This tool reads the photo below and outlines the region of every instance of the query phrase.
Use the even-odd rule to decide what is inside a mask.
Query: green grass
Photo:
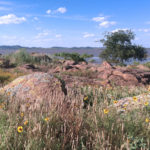
[[[150,62],[148,62],[143,65],[149,68],[150,68]]]
[[[73,87],[73,89],[69,89],[68,94],[65,98],[65,101],[61,102],[56,100],[50,108],[44,100],[40,110],[34,111],[33,112],[31,108],[22,115],[21,116],[22,111],[20,106],[26,102],[15,99],[9,103],[5,103],[7,98],[5,97],[1,97],[0,106],[2,106],[0,110],[0,149],[7,150],[11,149],[18,150],[24,149],[28,150],[32,149],[41,150],[47,149],[54,150],[101,150],[105,149],[110,150],[117,149],[115,150],[128,149],[132,150],[143,149],[150,149],[150,124],[145,121],[146,117],[150,119],[150,106],[139,107],[138,109],[128,110],[120,114],[117,110],[118,108],[114,106],[113,101],[124,97],[137,95],[148,91],[144,88],[132,88],[134,89],[116,87],[102,88],[82,87],[81,89]],[[23,127],[23,132],[18,133],[17,129],[19,125]],[[108,109],[109,112],[106,114],[104,113],[104,109]],[[28,121],[28,124],[24,125],[24,121]],[[83,99],[85,96],[89,97],[85,100]],[[47,121],[44,120],[48,117]]]

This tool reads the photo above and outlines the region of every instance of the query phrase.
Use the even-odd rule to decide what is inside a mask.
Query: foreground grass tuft
[[[40,150],[44,149],[57,150],[101,150],[105,149],[110,150],[117,149],[115,150],[128,149],[132,150],[141,149],[150,149],[150,108],[149,103],[137,109],[127,110],[126,108],[123,113],[116,111],[119,109],[113,101],[118,101],[121,97],[135,96],[144,92],[149,93],[149,91],[144,88],[134,88],[129,90],[128,88],[112,87],[107,87],[103,88],[97,87],[94,88],[90,87],[83,87],[80,89],[76,88],[72,89],[68,89],[68,96],[65,97],[65,101],[57,103],[57,99],[55,102],[50,102],[49,106],[44,100],[40,110],[34,111],[30,109],[24,113],[19,107],[25,102],[15,99],[11,103],[7,97],[1,97],[0,106],[4,105],[0,109],[0,149],[6,150],[7,149],[33,149]],[[133,102],[136,104],[136,101]]]

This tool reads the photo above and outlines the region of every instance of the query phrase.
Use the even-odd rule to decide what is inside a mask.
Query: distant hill
[[[20,49],[25,49],[29,52],[34,52],[45,53],[52,54],[62,52],[71,52],[69,53],[76,52],[81,54],[85,53],[92,54],[95,56],[98,56],[103,49],[104,51],[104,48],[100,47],[102,48],[94,47],[74,47],[70,48],[64,47],[53,47],[49,48],[35,47],[25,47],[17,45],[12,46],[8,46],[2,45],[4,46],[0,46],[0,52],[1,54],[5,54],[13,52]],[[150,48],[147,48],[148,54],[150,57]]]
[[[17,45],[13,46],[0,46],[0,52],[1,54],[5,54],[13,52],[20,49],[25,49],[29,52],[33,52],[46,53],[52,54],[62,52],[71,52],[69,53],[76,52],[81,54],[85,53],[92,54],[95,56],[98,56],[99,54],[104,48],[92,47],[74,47],[70,48],[64,47],[53,47],[49,48],[35,47],[24,47]]]

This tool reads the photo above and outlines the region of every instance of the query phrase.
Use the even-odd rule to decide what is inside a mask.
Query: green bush
[[[48,56],[47,55],[41,56],[31,56],[26,50],[22,49],[18,51],[5,56],[5,59],[10,61],[10,63],[17,65],[21,65],[26,63],[33,64],[44,64],[44,65],[49,63],[53,60]]]
[[[139,62],[135,61],[134,60],[133,65],[137,65],[136,66],[140,64]]]
[[[150,62],[148,62],[143,65],[149,68],[150,68]]]
[[[94,55],[90,55],[86,54],[81,55],[78,53],[73,53],[61,52],[63,53],[58,53],[54,54],[55,56],[64,58],[66,60],[72,60],[76,62],[76,63],[84,61],[86,62],[86,60],[84,59],[92,57]]]

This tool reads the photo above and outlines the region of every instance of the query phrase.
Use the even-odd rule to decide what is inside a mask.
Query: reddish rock
[[[111,64],[106,61],[104,61],[101,65],[102,68],[109,69],[113,69],[114,68]]]
[[[73,66],[81,70],[86,70],[87,69],[87,65],[80,64],[76,64],[78,65]]]
[[[87,65],[88,63],[84,61],[80,62],[79,64],[83,65]]]
[[[33,65],[31,64],[25,64],[20,66],[19,65],[18,69],[23,72],[26,73],[38,72],[40,70]]]
[[[150,70],[150,68],[147,67],[141,64],[137,66],[138,69],[145,70]]]
[[[75,67],[71,67],[73,68],[69,67],[71,68],[66,70],[67,69],[63,68],[63,71],[68,72],[75,72],[79,71],[79,69]]]
[[[128,85],[126,86],[142,85],[149,84],[150,82],[150,72],[140,69],[130,69],[123,67],[114,67],[109,64],[110,63],[104,62],[101,66],[97,68],[98,73],[97,77],[103,80],[109,80],[109,82],[117,85]]]
[[[93,65],[89,70],[93,72],[97,72],[97,67],[93,67]]]
[[[95,84],[99,82],[95,82],[100,80],[102,81],[106,81],[106,84],[110,84],[111,83],[120,86],[121,84],[121,86],[125,85],[126,86],[130,86],[145,85],[150,83],[150,72],[140,69],[133,69],[126,67],[115,67],[105,61],[103,64],[99,65],[87,64],[89,65],[82,64],[70,65],[63,65],[56,68],[54,72],[56,73],[60,73],[64,71],[67,72],[72,72],[81,71],[82,73],[82,77],[86,77],[84,79],[84,81],[79,80],[79,77],[78,74],[74,74],[77,76],[77,79],[75,79],[80,81],[76,84],[84,83],[83,84]],[[93,75],[91,77],[91,74],[87,75],[86,72],[84,75],[84,71],[89,71],[89,74],[91,71]],[[69,63],[71,64],[71,62]],[[86,80],[86,83],[85,82]]]
[[[133,75],[128,73],[124,73],[119,70],[114,70],[113,73],[113,75],[122,77],[124,80],[129,81],[130,81],[130,80],[135,82],[137,85],[138,81],[137,78]]]
[[[52,70],[51,68],[49,71],[49,72],[56,73],[58,73],[62,71],[61,67],[60,66],[56,67],[56,68]]]
[[[106,69],[108,70],[104,70],[100,72],[102,73],[99,73],[98,78],[106,80],[107,79],[112,75],[112,70]]]
[[[67,91],[64,83],[63,83],[57,78],[50,74],[46,73],[36,72],[38,73],[34,73],[24,76],[22,76],[14,80],[14,81],[7,85],[3,88],[0,89],[0,93],[8,95],[10,97],[10,101],[14,101],[19,100],[22,105],[23,103],[22,108],[25,109],[24,104],[29,103],[31,107],[29,107],[33,110],[36,109],[40,109],[40,105],[44,103],[50,104],[52,102],[56,102],[56,100],[59,100],[61,102],[62,99],[63,101],[64,96],[67,95]]]
[[[65,62],[64,60],[63,66],[71,66],[77,64],[72,60],[66,60]]]

